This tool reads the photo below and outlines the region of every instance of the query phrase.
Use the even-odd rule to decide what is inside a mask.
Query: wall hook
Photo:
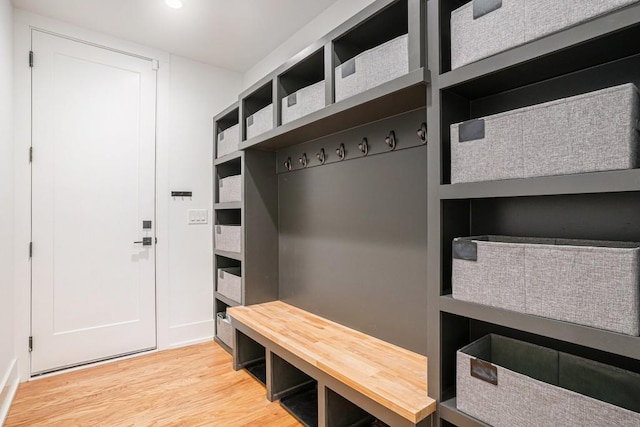
[[[325,151],[323,147],[318,154],[317,152],[317,156],[316,156],[322,165],[324,165],[326,160]]]
[[[306,153],[303,153],[302,157],[300,158],[299,159],[300,164],[305,168],[307,167],[308,163],[308,159]]]
[[[386,138],[385,139],[385,143],[392,149],[390,150],[395,150],[396,146],[396,138],[394,130],[393,132],[392,130]]]
[[[427,127],[426,123],[422,123],[421,128],[417,130],[417,134],[423,144],[426,144],[427,142]]]
[[[345,147],[343,143],[341,143],[339,147],[336,149],[336,153],[338,156],[340,160],[344,160],[346,153]]]
[[[358,146],[358,147],[365,157],[368,153],[368,141],[366,137],[362,139],[362,141]]]
[[[292,166],[291,158],[289,156],[286,161],[284,163],[285,168],[289,171],[291,170]]]

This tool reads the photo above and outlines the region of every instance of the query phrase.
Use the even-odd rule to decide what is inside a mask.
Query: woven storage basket
[[[241,268],[239,267],[218,268],[217,290],[219,293],[239,303],[242,301],[242,287]]]
[[[455,239],[453,243],[452,296],[457,299],[583,325],[635,336],[640,335],[640,243],[506,237],[502,236],[481,236]]]
[[[219,203],[233,202],[241,201],[242,179],[242,175],[238,175],[219,179]]]
[[[409,69],[408,58],[408,35],[402,35],[383,44],[366,51],[335,68],[335,98],[337,102],[370,89],[408,73]]]
[[[219,339],[228,346],[232,348],[233,346],[233,328],[230,320],[226,313],[222,312],[217,314],[216,319],[216,334]]]
[[[215,248],[219,250],[230,252],[239,253],[241,252],[241,226],[231,225],[215,225]]]
[[[217,158],[219,158],[232,153],[238,150],[239,146],[240,136],[239,123],[219,133],[217,137]]]
[[[451,68],[454,69],[542,37],[638,1],[639,0],[474,0],[451,12]]]
[[[247,139],[253,138],[272,129],[273,129],[273,104],[269,104],[246,119],[247,133]]]
[[[282,99],[282,123],[285,124],[319,110],[325,107],[325,80],[319,82],[303,88],[285,98]]]
[[[561,427],[596,426],[637,427],[640,423],[640,375],[614,367],[535,345],[491,334],[457,351],[457,409],[495,427],[539,427],[546,426]]]
[[[634,168],[638,166],[638,119],[640,115],[640,102],[637,88],[631,83],[589,93],[451,125],[451,183],[457,183],[570,174]]]

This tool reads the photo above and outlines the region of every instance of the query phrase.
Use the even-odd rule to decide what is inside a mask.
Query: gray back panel
[[[426,266],[427,262],[426,200],[427,162],[426,145],[413,148],[279,175],[279,294],[281,300],[363,332],[422,354],[426,354],[427,306]]]

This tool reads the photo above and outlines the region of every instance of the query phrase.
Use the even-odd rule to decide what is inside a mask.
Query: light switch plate
[[[208,210],[188,210],[188,225],[208,224]]]

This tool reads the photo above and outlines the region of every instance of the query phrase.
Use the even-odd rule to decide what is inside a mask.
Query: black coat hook
[[[300,164],[305,168],[307,167],[308,163],[308,159],[306,153],[303,153],[302,157],[300,158],[299,159]]]
[[[289,171],[291,170],[292,166],[291,158],[289,156],[286,161],[284,163],[285,168]]]
[[[340,160],[344,160],[344,159],[346,156],[346,152],[345,147],[343,143],[341,143],[339,147],[336,149],[336,153],[338,156]]]
[[[324,165],[326,160],[325,151],[323,147],[318,154],[317,152],[317,156],[316,156],[322,165]]]
[[[421,128],[417,130],[417,134],[423,144],[426,143],[427,143],[427,125],[426,123],[422,123]]]
[[[395,132],[393,131],[391,131],[387,137],[385,139],[385,143],[389,146],[391,150],[395,150],[396,146],[396,139]]]
[[[362,141],[358,146],[358,147],[365,157],[368,153],[368,141],[366,137],[362,139]]]

